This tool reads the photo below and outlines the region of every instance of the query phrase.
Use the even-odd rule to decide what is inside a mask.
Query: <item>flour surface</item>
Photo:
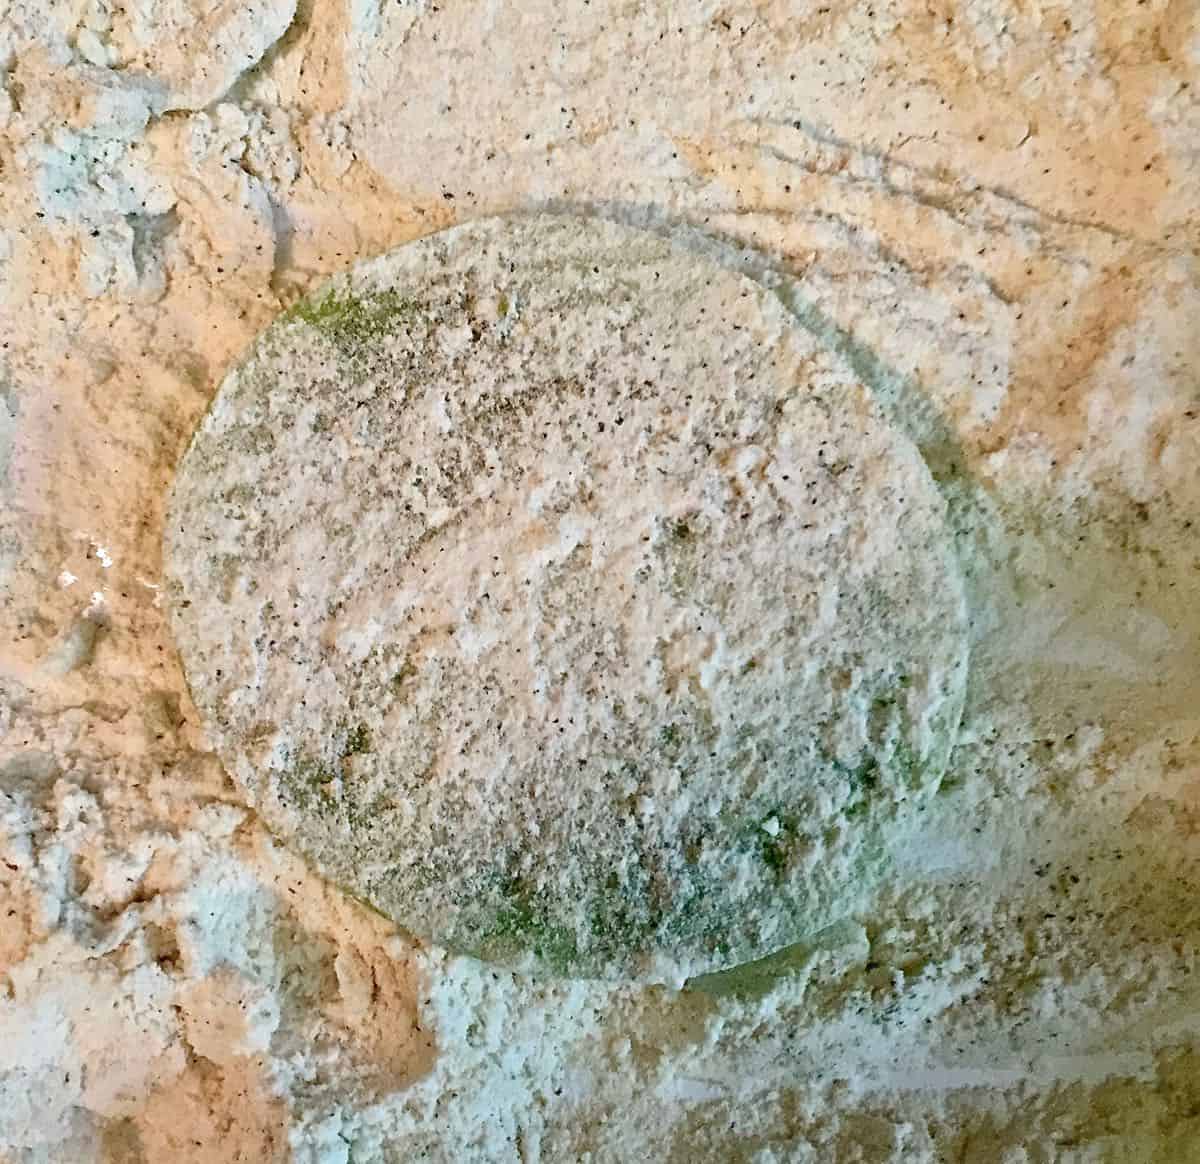
[[[666,5],[617,0],[9,0],[0,3],[0,1159],[6,1164],[390,1164],[414,1160],[511,1164],[744,1161],[760,1164],[1194,1164],[1200,1136],[1200,614],[1197,525],[1200,513],[1200,7],[1188,0],[961,1],[711,0]],[[190,697],[166,600],[162,554],[169,487],[217,391],[263,330],[338,274],[425,236],[493,213],[588,212],[672,234],[773,288],[796,334],[915,444],[942,496],[969,608],[970,668],[960,732],[936,793],[910,797],[877,834],[887,865],[838,889],[846,919],[768,958],[670,987],[515,971],[422,941],[343,891],[266,824]]]
[[[764,287],[654,235],[600,220],[543,216],[469,223],[366,263],[293,308],[231,373],[182,464],[167,525],[169,597],[192,691],[225,760],[265,815],[337,881],[413,931],[462,951],[569,973],[682,978],[761,956],[836,921],[881,860],[879,833],[905,802],[937,788],[958,726],[966,677],[966,609],[940,496],[915,448]]]

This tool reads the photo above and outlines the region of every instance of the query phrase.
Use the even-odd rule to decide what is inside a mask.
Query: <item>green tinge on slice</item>
[[[766,956],[841,918],[875,869],[880,831],[939,783],[959,720],[966,669],[966,615],[940,498],[915,448],[885,421],[860,382],[756,284],[659,237],[598,220],[553,215],[479,221],[427,238],[352,269],[279,318],[226,379],[181,464],[172,496],[165,547],[174,624],[192,692],[221,756],[268,822],[330,878],[415,933],[475,956],[566,975],[679,980]]]

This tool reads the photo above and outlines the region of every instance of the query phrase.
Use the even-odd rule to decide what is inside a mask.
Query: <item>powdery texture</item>
[[[247,39],[217,63],[199,39],[172,55],[128,40],[132,6],[16,0],[0,18],[0,571],[2,589],[0,1135],[8,1161],[441,1160],[1070,1161],[1191,1161],[1200,1131],[1196,985],[1200,639],[1196,541],[1198,429],[1200,30],[1190,2],[918,5],[554,5],[303,3],[273,45]],[[609,215],[647,224],[683,221],[744,248],[746,269],[776,284],[803,328],[840,357],[919,447],[946,498],[971,605],[972,673],[962,734],[948,773],[892,876],[837,927],[749,979],[686,990],[538,982],[424,948],[325,886],[266,834],[199,735],[159,602],[163,500],[179,456],[236,353],[320,278],[463,217],[554,202],[604,202]],[[235,4],[216,23],[196,6],[194,28],[239,27]],[[203,108],[167,107],[186,88]]]
[[[916,449],[884,421],[876,404],[764,288],[656,236],[604,221],[552,215],[486,220],[437,234],[360,267],[291,310],[226,380],[180,468],[167,521],[169,598],[191,690],[222,756],[265,816],[334,879],[414,932],[470,954],[587,975],[684,978],[762,956],[838,920],[853,905],[900,807],[938,787],[959,724],[966,673],[965,605],[941,499]]]

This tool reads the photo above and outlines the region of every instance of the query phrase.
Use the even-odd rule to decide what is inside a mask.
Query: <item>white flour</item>
[[[968,671],[966,601],[943,499],[916,448],[886,422],[869,391],[807,334],[768,289],[655,234],[580,215],[544,214],[480,219],[396,249],[297,303],[225,380],[176,473],[164,534],[168,602],[190,692],[216,751],[267,823],[330,878],[416,934],[484,960],[609,979],[676,982],[760,958],[826,928],[855,908],[898,833],[940,785],[961,719]]]
[[[15,3],[0,12],[0,669],[0,1158],[6,1161],[449,1160],[1192,1161],[1200,1132],[1198,997],[1200,691],[1200,271],[1200,16],[1189,2],[863,6],[409,3]],[[974,646],[967,719],[948,782],[888,888],[781,971],[702,992],[537,982],[419,947],[306,871],[249,813],[197,731],[159,601],[162,504],[176,461],[224,370],[258,330],[320,277],[437,227],[493,209],[590,202],[632,222],[690,221],[747,247],[750,267],[795,276],[789,304],[917,441],[950,502],[971,594]]]

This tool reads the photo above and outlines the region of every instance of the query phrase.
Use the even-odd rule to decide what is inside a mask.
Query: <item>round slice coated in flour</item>
[[[760,286],[660,237],[599,220],[552,216],[477,221],[421,240],[356,268],[280,317],[225,381],[183,460],[172,496],[165,548],[174,625],[192,692],[221,756],[267,821],[330,878],[420,936],[487,959],[574,975],[675,980],[761,956],[838,918],[901,806],[938,785],[960,716],[966,669],[965,605],[940,498],[916,449],[884,421],[867,390]]]

